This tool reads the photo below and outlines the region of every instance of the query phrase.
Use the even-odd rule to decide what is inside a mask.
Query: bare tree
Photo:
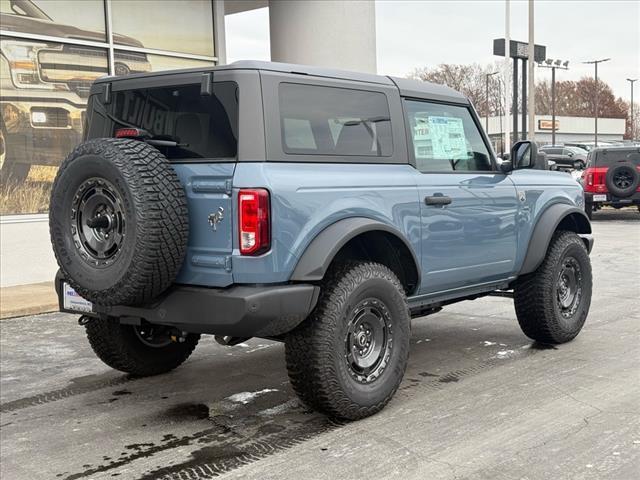
[[[491,64],[483,66],[475,63],[470,65],[454,64],[441,64],[433,68],[425,67],[416,69],[408,76],[414,79],[446,85],[462,93],[469,98],[481,117],[487,114],[487,104],[485,90],[485,74],[501,70],[503,64]],[[500,95],[503,88],[499,77],[490,77],[489,82],[489,115],[497,115],[504,112]]]

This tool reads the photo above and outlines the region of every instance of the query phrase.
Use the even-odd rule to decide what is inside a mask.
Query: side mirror
[[[510,160],[505,160],[501,162],[499,166],[501,171],[506,174],[510,173],[513,169],[513,166]]]
[[[533,168],[534,167],[538,157],[538,147],[534,142],[528,141],[518,141],[511,147],[511,156],[510,156],[513,169]]]
[[[572,152],[568,152],[568,156],[571,157],[575,156],[574,155],[574,153]]]

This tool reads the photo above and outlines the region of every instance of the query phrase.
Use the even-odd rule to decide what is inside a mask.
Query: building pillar
[[[273,0],[269,1],[271,61],[311,65],[372,73],[376,73],[376,52],[375,5],[373,0],[346,0],[342,1],[308,0],[304,1]]]

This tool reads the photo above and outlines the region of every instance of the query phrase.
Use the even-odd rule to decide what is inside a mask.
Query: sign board
[[[528,59],[528,43],[511,40],[510,42],[509,57],[514,58]],[[493,46],[493,54],[497,56],[505,56],[505,39],[494,39]],[[540,62],[546,60],[546,46],[538,45],[534,45],[534,62]]]
[[[553,124],[552,120],[544,119],[539,119],[538,122],[538,129],[541,130],[553,130],[554,128],[553,129],[554,124]],[[557,119],[555,122],[555,130],[557,131],[559,128],[559,122]]]

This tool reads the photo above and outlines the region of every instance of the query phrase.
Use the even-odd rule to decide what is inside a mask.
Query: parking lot
[[[520,332],[510,299],[494,297],[456,304],[435,315],[413,321],[410,362],[401,388],[389,406],[379,414],[356,423],[335,423],[300,406],[288,383],[281,344],[255,339],[235,347],[222,347],[206,336],[188,363],[168,375],[138,380],[109,369],[93,355],[75,316],[57,313],[1,321],[1,478],[6,479],[40,479],[115,478],[138,479],[253,478],[258,479],[373,478],[432,479],[633,479],[640,470],[640,312],[637,307],[640,296],[640,216],[635,209],[596,212],[593,224],[596,241],[593,253],[594,295],[586,327],[575,341],[555,348],[533,343]]]

